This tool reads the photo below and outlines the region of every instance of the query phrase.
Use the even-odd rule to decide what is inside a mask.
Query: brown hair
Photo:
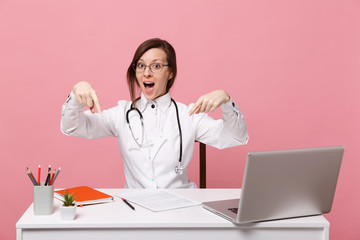
[[[158,38],[154,38],[145,41],[138,47],[130,64],[127,71],[127,81],[131,98],[133,102],[133,106],[137,99],[136,92],[136,88],[140,86],[136,78],[136,73],[133,67],[134,63],[136,65],[138,61],[143,54],[150,49],[155,48],[163,49],[166,54],[168,63],[172,73],[172,78],[168,80],[166,91],[167,94],[174,82],[177,74],[176,56],[174,48],[166,41]]]

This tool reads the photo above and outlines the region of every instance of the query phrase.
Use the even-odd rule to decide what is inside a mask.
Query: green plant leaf
[[[75,204],[75,200],[76,198],[74,194],[69,192],[68,189],[66,189],[63,195],[61,196],[63,196],[63,200],[60,201],[62,201],[64,206],[74,206]]]

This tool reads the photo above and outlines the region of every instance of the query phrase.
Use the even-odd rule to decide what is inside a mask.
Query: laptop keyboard
[[[238,208],[228,208],[228,210],[229,210],[236,214],[238,213]]]

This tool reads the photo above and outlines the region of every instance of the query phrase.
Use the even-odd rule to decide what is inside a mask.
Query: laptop
[[[203,202],[202,206],[206,209],[235,223],[247,223],[271,220],[317,215],[330,212],[332,204],[344,150],[343,146],[312,148],[288,150],[260,152],[248,153],[240,199],[235,199],[207,202]]]

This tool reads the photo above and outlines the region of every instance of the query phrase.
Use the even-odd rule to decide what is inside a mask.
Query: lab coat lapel
[[[145,140],[143,147],[138,146],[134,141],[130,144],[129,149],[131,151],[133,150],[140,151],[144,157],[147,161],[148,162],[152,162],[158,153],[160,149],[164,144],[167,140],[167,137],[163,135],[162,135],[154,142],[156,143],[149,142]],[[149,146],[150,148],[152,147],[151,151],[150,151],[149,150]],[[150,159],[149,158],[149,152],[150,152]]]
[[[134,142],[136,141],[129,143],[129,148],[128,146],[129,151],[140,151],[145,159],[149,160],[149,153],[147,144],[149,143],[144,143],[143,147],[141,147]]]
[[[152,162],[153,160],[157,155],[159,151],[164,144],[167,140],[168,139],[164,133],[160,133],[159,137],[154,139],[153,142],[148,142],[148,138],[147,140],[145,136],[144,146],[139,148],[143,155],[146,157],[147,161],[148,161]],[[165,113],[168,109],[171,103],[170,93],[167,93],[167,94],[155,100],[157,104],[161,111]],[[141,99],[137,104],[137,106],[143,114],[149,102],[142,93],[141,98]],[[150,154],[150,160],[149,157],[149,145],[151,149]]]
[[[153,161],[157,155],[160,149],[161,149],[168,139],[168,138],[163,130],[159,134],[160,136],[154,141],[154,145],[151,154],[151,158]],[[155,100],[159,109],[160,110],[162,114],[166,114],[169,109],[171,102],[170,94],[168,93]]]
[[[155,158],[158,153],[160,149],[165,143],[167,141],[167,137],[163,134],[160,135],[160,136],[155,142],[151,152],[151,160],[152,162],[154,158]]]

